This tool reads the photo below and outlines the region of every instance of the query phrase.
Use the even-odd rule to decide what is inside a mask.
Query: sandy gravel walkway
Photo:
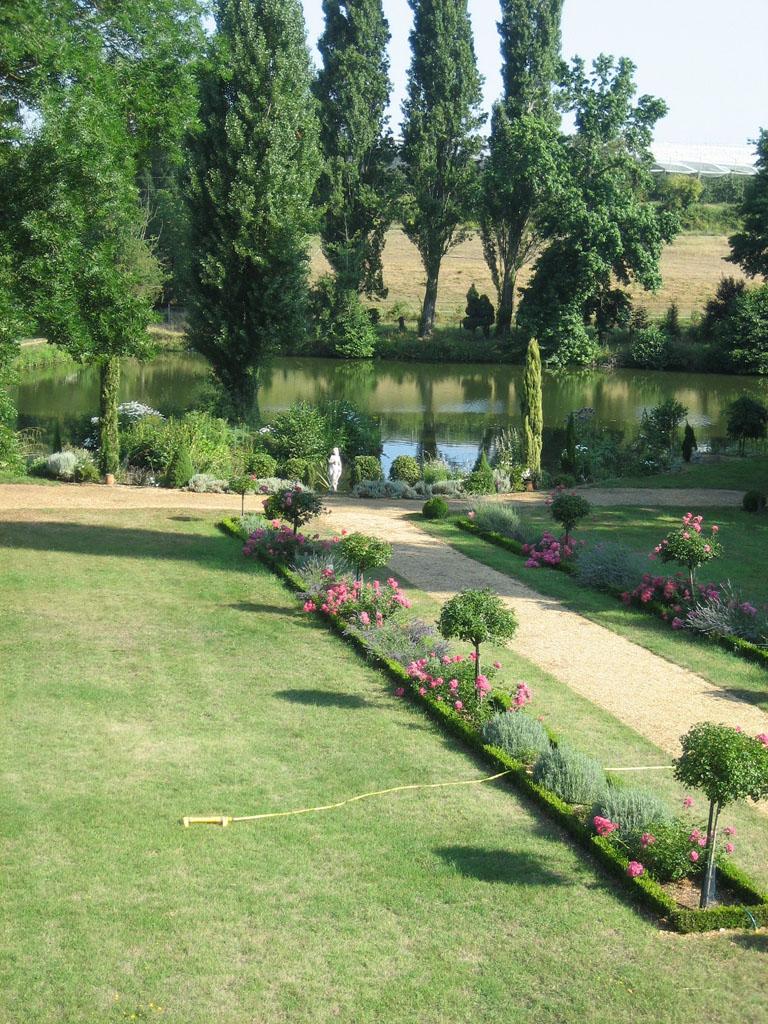
[[[403,502],[366,502],[345,498],[331,499],[328,523],[334,530],[355,529],[385,537],[394,545],[393,569],[440,602],[465,587],[492,587],[518,615],[520,626],[514,649],[672,755],[679,750],[679,738],[693,723],[708,719],[741,726],[750,733],[768,732],[768,716],[756,707],[729,696],[699,676],[673,664],[565,608],[555,600],[539,594],[511,578],[462,555],[443,542],[428,535],[406,518],[417,506]],[[159,508],[239,512],[240,497],[93,485],[52,487],[31,485],[1,485],[0,490],[0,518],[30,520],[37,511],[76,510]],[[589,493],[592,501],[599,494],[611,499],[604,504],[661,504],[702,506],[705,502],[697,492],[655,491],[642,492],[608,491]],[[709,504],[727,504],[723,497],[734,492],[719,492]]]

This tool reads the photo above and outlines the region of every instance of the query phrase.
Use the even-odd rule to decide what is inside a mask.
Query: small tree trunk
[[[716,854],[718,822],[721,806],[711,801],[709,815],[707,837],[707,848],[708,854],[700,901],[700,908],[705,909],[714,901],[716,894]]]
[[[476,683],[478,678],[481,673],[480,660],[480,647],[479,643],[475,643],[475,656],[476,654],[475,663],[475,681]]]
[[[244,516],[244,507],[245,493],[244,491],[241,495],[241,517]]]
[[[422,338],[429,338],[433,335],[436,312],[436,306],[438,290],[439,268],[427,271],[427,281],[421,316],[419,324],[419,336]]]
[[[110,357],[101,362],[100,375],[100,443],[99,464],[102,474],[113,474],[118,470],[120,456],[118,420],[118,395],[120,376],[120,360],[116,357]]]
[[[497,313],[495,334],[500,337],[505,337],[509,335],[511,330],[511,324],[514,311],[514,299],[515,277],[510,268],[504,267],[503,278]]]

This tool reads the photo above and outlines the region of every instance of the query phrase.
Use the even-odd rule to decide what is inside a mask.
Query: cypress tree
[[[218,0],[216,11],[217,28],[210,60],[201,82],[201,130],[192,143],[189,189],[193,257],[190,341],[193,347],[207,358],[239,418],[253,413],[260,368],[269,355],[305,332],[308,290],[308,235],[313,223],[311,200],[319,171],[318,130],[300,0]]]
[[[503,96],[493,108],[488,158],[483,168],[483,186],[480,222],[484,255],[497,291],[497,333],[504,336],[509,332],[514,310],[515,283],[518,272],[536,253],[540,242],[536,224],[537,212],[553,187],[559,173],[559,133],[554,101],[554,90],[560,66],[560,28],[563,0],[501,0],[502,18],[498,26],[501,39]]]
[[[430,336],[434,327],[439,275],[443,256],[470,235],[464,226],[476,210],[479,185],[477,162],[483,144],[478,130],[485,119],[480,112],[482,77],[478,74],[471,26],[466,0],[408,0],[414,12],[414,23],[410,38],[412,51],[402,130],[406,185],[403,221],[406,234],[417,247],[426,273],[426,287],[419,327],[420,336]]]
[[[523,425],[525,460],[534,480],[541,476],[541,461],[543,442],[542,366],[539,345],[533,337],[528,344],[524,374],[521,406]]]
[[[395,150],[386,114],[391,88],[387,50],[390,35],[381,0],[322,0],[326,26],[318,44],[323,63],[314,88],[319,103],[320,137],[325,162],[318,181],[317,198],[323,211],[320,228],[324,254],[335,271],[339,290],[386,297],[381,265],[386,232],[394,216],[397,197],[393,169]]]

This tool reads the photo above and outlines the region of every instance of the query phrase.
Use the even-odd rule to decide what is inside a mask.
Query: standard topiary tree
[[[392,557],[392,546],[387,542],[374,537],[358,533],[354,533],[341,539],[337,549],[340,555],[354,567],[357,579],[362,581],[366,570],[381,568],[387,565]]]
[[[543,441],[542,368],[540,349],[536,339],[532,338],[528,345],[524,374],[521,407],[523,425],[525,460],[534,482],[540,478]]]
[[[682,518],[682,525],[669,533],[653,551],[664,563],[675,562],[685,567],[688,571],[691,596],[694,596],[696,570],[709,561],[722,555],[722,549],[717,539],[719,527],[712,526],[709,538],[703,534],[703,516],[694,516],[690,511]]]
[[[579,495],[561,493],[553,500],[551,506],[551,512],[553,519],[564,527],[566,545],[570,543],[571,534],[577,523],[591,512],[591,506],[589,502]]]
[[[682,455],[685,462],[690,463],[693,452],[697,450],[697,443],[694,431],[690,424],[686,422],[682,447]]]
[[[517,628],[517,621],[514,613],[506,608],[498,595],[489,589],[465,590],[457,594],[443,605],[440,615],[438,625],[441,635],[447,639],[455,638],[473,644],[475,659],[475,679],[481,675],[480,647],[485,642],[500,643],[513,637]]]
[[[297,486],[291,489],[279,492],[264,500],[265,513],[268,518],[285,520],[291,523],[294,535],[298,533],[298,528],[323,513],[325,509],[319,496],[312,491]]]
[[[675,762],[675,777],[685,785],[702,790],[710,801],[707,837],[707,862],[701,896],[700,906],[705,909],[715,897],[718,819],[722,808],[731,803],[749,798],[756,801],[768,797],[768,748],[762,742],[728,726],[706,722],[694,726],[682,739],[682,754]]]
[[[228,487],[231,492],[241,496],[241,515],[244,515],[244,504],[246,494],[253,493],[258,487],[257,477],[254,475],[247,474],[231,478],[228,483]]]
[[[739,443],[739,454],[744,456],[746,441],[764,439],[768,431],[768,407],[758,400],[745,395],[737,399],[729,405],[726,411],[728,436]]]

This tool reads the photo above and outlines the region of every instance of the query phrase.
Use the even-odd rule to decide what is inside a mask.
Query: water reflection
[[[265,371],[259,406],[266,419],[299,400],[348,399],[381,420],[386,461],[403,452],[432,455],[442,453],[461,463],[473,462],[483,438],[502,426],[519,423],[519,399],[523,368],[507,366],[373,362],[339,362],[307,358],[278,359]],[[544,377],[544,415],[549,429],[560,429],[570,411],[592,406],[603,424],[630,433],[636,430],[643,410],[674,396],[689,408],[689,419],[702,442],[725,435],[724,408],[742,393],[768,398],[768,382],[749,377],[623,370],[609,373],[583,372]],[[78,441],[98,407],[98,370],[84,367],[75,370],[55,368],[27,374],[16,391],[20,427],[37,427],[51,440],[57,423],[64,440]],[[190,354],[168,353],[146,364],[125,360],[121,385],[120,400],[139,400],[167,414],[178,414],[196,405],[203,395],[209,373],[204,359]]]

